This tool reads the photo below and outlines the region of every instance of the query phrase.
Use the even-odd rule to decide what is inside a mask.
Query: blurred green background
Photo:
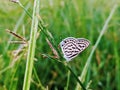
[[[117,4],[118,6],[114,13],[106,31],[101,40],[92,58],[91,66],[90,66],[84,85],[88,84],[91,79],[92,83],[90,84],[90,88],[94,90],[120,90],[120,52],[120,0],[40,0],[40,15],[46,27],[53,37],[56,45],[59,45],[60,41],[66,37],[87,38],[91,43],[89,47],[77,57],[69,63],[72,69],[78,77],[81,74],[87,59],[104,25],[106,20],[110,13],[114,5]],[[6,29],[10,29],[12,31],[16,30],[16,33],[24,37],[29,40],[31,24],[31,19],[18,4],[10,2],[9,0],[1,0],[0,3],[0,90],[21,90],[23,85],[25,69],[26,67],[26,55],[19,57],[23,52],[25,55],[25,50],[16,57],[14,57],[13,51],[18,49],[20,46],[20,44],[10,44],[9,41],[12,35],[7,32],[6,33]],[[64,66],[57,62],[48,58],[42,57],[44,56],[40,54],[46,54],[53,57],[53,53],[46,40],[46,36],[41,31],[37,41],[37,47],[35,56],[37,60],[33,63],[38,77],[41,82],[43,87],[47,87],[51,90],[61,90],[65,89],[66,83],[67,83],[68,71]],[[33,0],[32,1],[28,0],[20,0],[23,5],[27,8],[31,15],[32,15],[33,4]],[[37,81],[34,73],[33,72],[31,86],[31,90],[40,90],[40,87]],[[73,75],[70,75],[69,90],[74,90],[77,82]],[[12,39],[13,41],[19,40],[18,38],[14,37]],[[15,58],[19,58],[18,60]]]

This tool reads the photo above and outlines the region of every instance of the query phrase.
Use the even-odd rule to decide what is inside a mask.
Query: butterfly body
[[[60,42],[60,46],[64,55],[64,58],[68,61],[69,61],[77,56],[78,56],[78,54],[85,50],[89,45],[90,44],[88,40],[83,38],[79,38],[69,37],[64,39]]]

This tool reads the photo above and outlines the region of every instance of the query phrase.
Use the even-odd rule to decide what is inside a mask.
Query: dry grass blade
[[[53,54],[54,54],[54,58],[60,59],[59,58],[59,56],[57,52],[54,48],[50,41],[46,38],[46,40],[48,44],[52,50]]]
[[[19,35],[14,32],[12,32],[12,31],[7,29],[6,31],[18,38],[27,43],[27,40],[23,37]]]

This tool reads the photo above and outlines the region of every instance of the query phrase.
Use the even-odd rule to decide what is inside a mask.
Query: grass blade
[[[89,56],[83,70],[81,76],[79,77],[82,82],[86,81],[85,80],[85,78],[87,74],[87,72],[89,68],[92,58],[93,55],[102,37],[104,33],[107,29],[108,24],[110,21],[117,7],[117,5],[114,5],[114,6],[109,15],[104,25],[98,38]],[[79,86],[77,83],[77,88],[78,90]]]
[[[29,90],[30,88],[30,84],[32,73],[33,66],[34,60],[35,50],[36,42],[36,38],[38,26],[38,20],[37,16],[39,13],[39,5],[40,1],[38,0],[34,0],[33,15],[32,21],[31,32],[29,46],[28,50],[27,61],[25,75],[24,79],[23,90]]]

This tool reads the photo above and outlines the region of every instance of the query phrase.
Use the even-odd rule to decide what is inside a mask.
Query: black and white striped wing
[[[70,37],[66,38],[60,42],[60,46],[64,55],[64,58],[68,61],[69,61],[74,58],[81,52],[85,50],[89,45],[89,41],[87,39],[81,38],[77,38],[77,39],[73,37]]]

